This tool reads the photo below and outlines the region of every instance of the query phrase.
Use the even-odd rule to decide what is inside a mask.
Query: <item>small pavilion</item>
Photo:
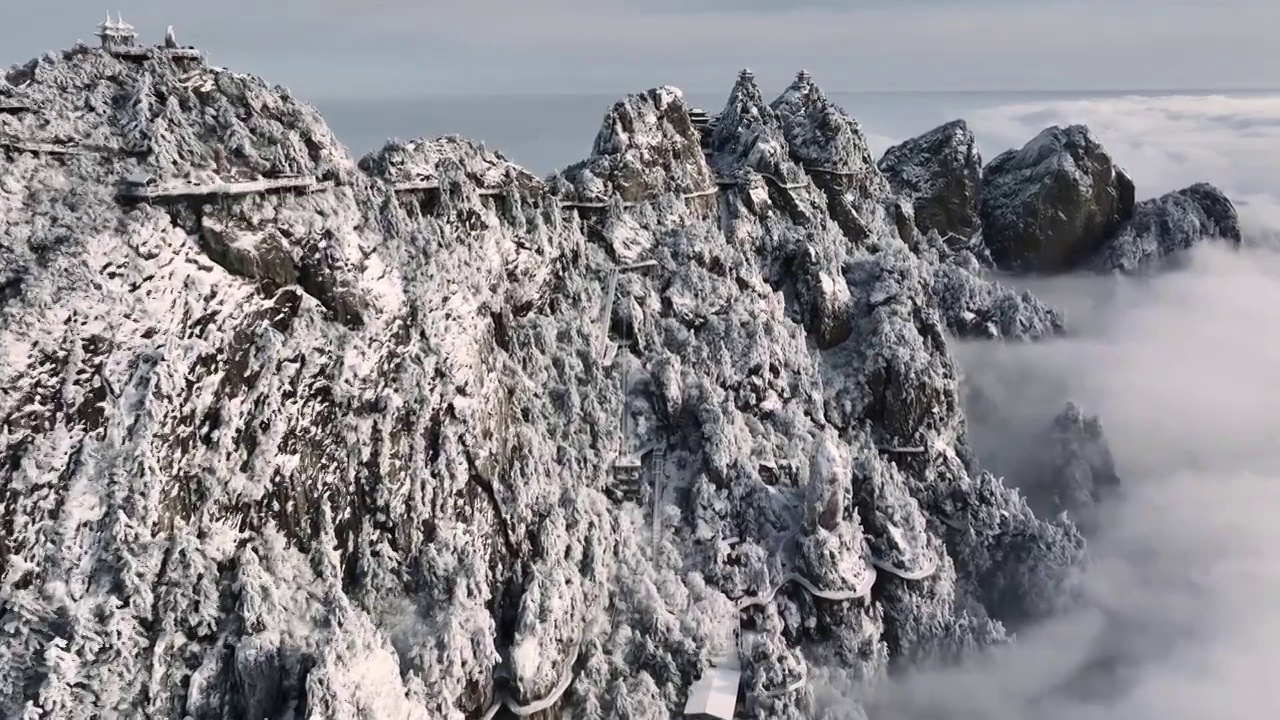
[[[99,25],[96,35],[100,40],[102,49],[110,51],[132,50],[138,47],[136,29],[131,25],[125,22],[119,12],[116,20],[112,20],[109,13],[103,23]]]

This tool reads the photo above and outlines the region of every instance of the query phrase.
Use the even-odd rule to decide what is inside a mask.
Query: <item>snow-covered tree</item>
[[[142,153],[150,152],[152,148],[153,102],[152,77],[149,71],[144,70],[138,77],[126,102],[122,115],[121,131],[123,147],[127,152]]]

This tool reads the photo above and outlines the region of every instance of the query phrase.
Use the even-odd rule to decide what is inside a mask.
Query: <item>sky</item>
[[[830,90],[1102,90],[1267,88],[1277,85],[1272,69],[1280,66],[1280,46],[1270,37],[1280,25],[1280,3],[1270,0],[628,0],[274,0],[118,0],[110,7],[141,30],[144,40],[159,42],[167,25],[174,25],[180,41],[206,49],[213,63],[257,74],[312,98],[419,97],[440,94],[621,92],[670,83],[691,91],[722,89],[742,66],[753,69],[762,83],[779,85],[804,66]],[[55,0],[23,4],[20,18],[0,17],[0,42],[6,66],[82,40],[90,42],[106,8],[95,0]]]

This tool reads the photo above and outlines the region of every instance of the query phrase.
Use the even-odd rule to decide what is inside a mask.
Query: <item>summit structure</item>
[[[117,14],[117,19],[113,20],[108,12],[103,23],[99,25],[96,35],[100,40],[102,49],[112,52],[130,51],[140,49],[137,42],[138,36],[135,27],[124,21],[121,14]]]
[[[197,60],[202,58],[202,53],[192,46],[179,46],[172,26],[168,26],[162,44],[154,47],[142,45],[135,27],[124,20],[120,12],[113,21],[108,11],[105,20],[99,25],[96,34],[100,41],[100,49],[120,59],[139,61],[157,54],[177,60]]]

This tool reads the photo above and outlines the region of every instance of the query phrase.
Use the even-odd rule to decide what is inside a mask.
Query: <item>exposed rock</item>
[[[1084,544],[1070,519],[1038,517],[1018,493],[972,463],[941,307],[938,256],[907,247],[884,210],[891,197],[852,121],[815,90],[775,103],[791,160],[831,163],[841,181],[783,189],[760,176],[752,154],[774,132],[766,111],[719,140],[719,159],[742,166],[746,182],[713,195],[721,213],[686,201],[712,181],[679,91],[665,87],[629,97],[609,111],[591,157],[543,185],[477,145],[456,139],[392,144],[357,167],[313,111],[257,79],[209,68],[210,91],[192,89],[160,59],[135,64],[86,50],[43,58],[27,70],[43,119],[24,130],[60,129],[103,145],[133,127],[142,150],[54,158],[20,153],[0,167],[0,262],[17,276],[0,316],[0,482],[0,715],[18,716],[34,705],[51,717],[86,720],[133,707],[153,718],[284,716],[299,710],[337,717],[465,720],[503,700],[524,706],[552,695],[551,708],[588,720],[671,715],[709,661],[739,598],[772,592],[793,571],[830,590],[851,590],[872,576],[868,552],[909,578],[884,573],[866,600],[822,602],[791,585],[748,613],[757,630],[741,647],[748,717],[803,718],[809,690],[782,692],[811,665],[836,665],[872,682],[897,662],[954,655],[1008,639],[1004,623],[1042,614],[1062,596]],[[208,227],[187,200],[122,207],[114,195],[119,178],[141,171],[216,173],[215,142],[236,172],[267,168],[338,180],[334,186],[229,200]],[[670,491],[658,514],[610,499],[618,450],[663,449]],[[434,206],[390,184],[421,173],[440,179]],[[557,200],[607,203],[596,233]],[[654,262],[608,284],[622,257]],[[857,216],[863,239],[852,243],[838,213]],[[977,274],[956,271],[952,285],[987,288]],[[970,311],[994,299],[972,293]]]
[[[915,226],[923,233],[934,231],[945,238],[951,234],[963,239],[971,238],[981,230],[980,203],[982,180],[982,160],[974,137],[964,120],[955,120],[888,149],[877,165],[888,180],[894,192],[906,197],[913,205]]]
[[[974,256],[967,252],[947,251],[935,266],[933,290],[947,328],[961,338],[1021,340],[1037,340],[1064,334],[1065,325],[1062,315],[1027,291],[1020,292],[996,282],[978,280],[984,273],[984,268]]]
[[[875,200],[889,195],[887,182],[879,172],[858,122],[828,98],[806,73],[801,73],[770,106],[778,115],[793,158],[806,168],[847,176],[850,192]]]
[[[1130,272],[1156,268],[1174,260],[1174,256],[1207,238],[1223,239],[1239,246],[1243,239],[1235,206],[1218,188],[1206,183],[1199,183],[1137,204],[1133,216],[1101,249],[1091,260],[1090,265],[1097,270]]]
[[[1084,125],[1054,126],[1047,128],[1020,150],[1009,150],[993,159],[983,171],[981,210],[984,240],[996,264],[1001,268],[1042,273],[1066,272],[1082,265],[1107,242],[1134,213],[1134,185],[1128,174],[1114,163],[1108,153]]]

